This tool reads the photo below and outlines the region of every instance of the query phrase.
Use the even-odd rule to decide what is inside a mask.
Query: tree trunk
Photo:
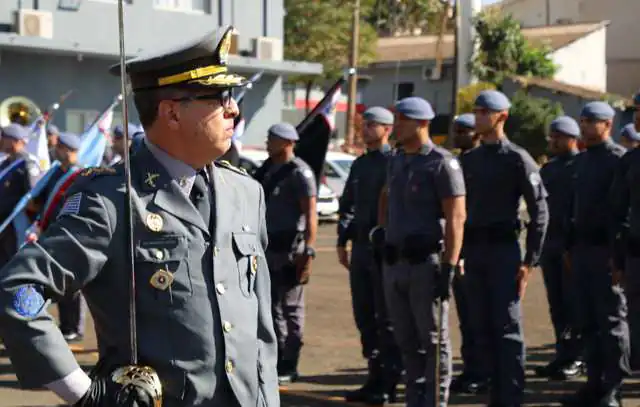
[[[309,114],[309,113],[311,109],[310,103],[312,87],[314,82],[312,80],[308,80],[305,84],[306,85],[305,90],[306,91],[305,96],[305,114]]]

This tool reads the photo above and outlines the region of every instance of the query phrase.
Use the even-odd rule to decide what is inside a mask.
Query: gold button
[[[254,275],[257,272],[258,268],[258,263],[257,256],[252,256],[252,266],[251,271]]]
[[[228,360],[225,364],[225,368],[226,372],[230,374],[233,370],[234,367],[232,361]]]
[[[155,254],[156,259],[161,260],[163,259],[164,255],[163,251],[161,250],[157,250],[156,249]]]
[[[230,322],[226,321],[224,321],[223,324],[223,329],[225,333],[226,333],[230,332],[232,328],[232,324]]]
[[[216,246],[215,245],[213,250],[214,256],[218,256],[219,252],[219,248]]]
[[[216,291],[219,293],[217,294],[223,295],[226,291],[226,289],[224,285],[225,284],[219,283],[217,284],[216,285]]]

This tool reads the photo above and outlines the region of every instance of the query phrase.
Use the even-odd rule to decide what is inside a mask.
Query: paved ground
[[[317,407],[345,404],[339,400],[346,389],[354,388],[363,381],[365,364],[360,357],[360,347],[352,316],[347,273],[337,262],[334,251],[334,226],[328,225],[320,228],[319,256],[314,265],[314,273],[307,291],[307,301],[308,313],[306,339],[301,365],[302,379],[282,392],[283,406],[296,407]],[[528,346],[528,382],[526,406],[554,406],[561,394],[578,388],[579,382],[549,383],[531,377],[533,366],[546,362],[551,356],[551,333],[541,276],[537,272],[532,278],[524,305],[525,328]],[[46,392],[29,392],[19,390],[9,362],[5,355],[0,355],[0,406],[56,406],[59,402],[56,397]],[[90,333],[82,345],[83,350],[76,353],[79,361],[88,368],[96,361],[95,340],[91,328]],[[626,406],[640,406],[640,381],[635,377],[626,387]],[[452,399],[450,405],[463,407],[482,406],[482,398],[457,397]],[[455,313],[451,319],[452,337],[456,357],[458,356],[459,338]]]

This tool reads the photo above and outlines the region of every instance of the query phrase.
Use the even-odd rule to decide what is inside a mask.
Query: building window
[[[399,83],[394,86],[394,97],[396,101],[404,98],[414,96],[414,83],[410,82],[405,82],[403,83]]]
[[[66,109],[66,131],[78,134],[82,134],[86,129],[86,127],[93,123],[93,122],[99,113],[100,112],[92,110]]]
[[[292,109],[292,110],[296,109],[296,84],[283,84],[282,90],[283,92],[283,108],[286,109]]]
[[[211,1],[203,0],[153,0],[154,7],[159,9],[176,11],[187,12],[208,13],[208,5]]]

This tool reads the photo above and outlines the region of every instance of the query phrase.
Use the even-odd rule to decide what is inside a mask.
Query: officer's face
[[[195,93],[189,96],[173,99],[173,103],[166,113],[170,124],[175,131],[179,133],[192,162],[205,165],[223,155],[229,148],[234,129],[234,118],[238,113],[238,107],[228,91],[214,93],[210,92]]]
[[[572,146],[572,138],[561,133],[555,132],[551,132],[547,139],[548,145],[548,149],[551,154],[560,154],[565,153],[571,150]]]
[[[49,147],[53,147],[57,145],[58,143],[58,135],[54,133],[48,133],[47,136],[48,145]]]
[[[605,140],[605,139],[610,132],[612,121],[610,120],[597,120],[584,117],[580,117],[580,125],[582,137],[585,144],[587,146],[598,144]]]
[[[391,126],[385,125],[372,121],[365,121],[363,128],[363,141],[367,144],[373,143],[381,141],[383,137],[388,136],[390,132]]]
[[[418,136],[421,128],[428,125],[428,121],[415,120],[407,117],[402,114],[397,114],[394,123],[394,133],[396,137],[401,143],[414,138]]]
[[[22,150],[25,143],[21,141],[16,140],[9,137],[0,138],[0,150],[4,153],[9,154],[13,154],[17,153]]]
[[[476,107],[473,111],[474,112],[476,128],[475,129],[476,133],[481,134],[486,134],[491,132],[497,127],[498,123],[505,121],[507,116],[505,112],[497,112],[489,110],[485,108],[480,107]]]
[[[454,124],[453,129],[453,138],[455,147],[461,149],[465,150],[473,148],[474,142],[473,138],[474,136],[474,130],[470,129]]]
[[[115,138],[114,137],[112,147],[113,145],[113,150],[118,154],[122,156],[124,155],[125,145],[124,137],[118,137],[120,138]],[[127,144],[131,145],[131,141]]]
[[[636,131],[640,131],[640,105],[637,104],[633,107],[635,108],[634,113],[634,123]]]
[[[292,141],[284,139],[280,137],[269,135],[267,139],[266,146],[267,153],[271,156],[279,156],[284,152],[287,147],[292,147],[294,143]]]
[[[75,158],[77,155],[77,151],[69,149],[68,147],[58,143],[55,148],[56,158],[65,163],[75,163]]]

